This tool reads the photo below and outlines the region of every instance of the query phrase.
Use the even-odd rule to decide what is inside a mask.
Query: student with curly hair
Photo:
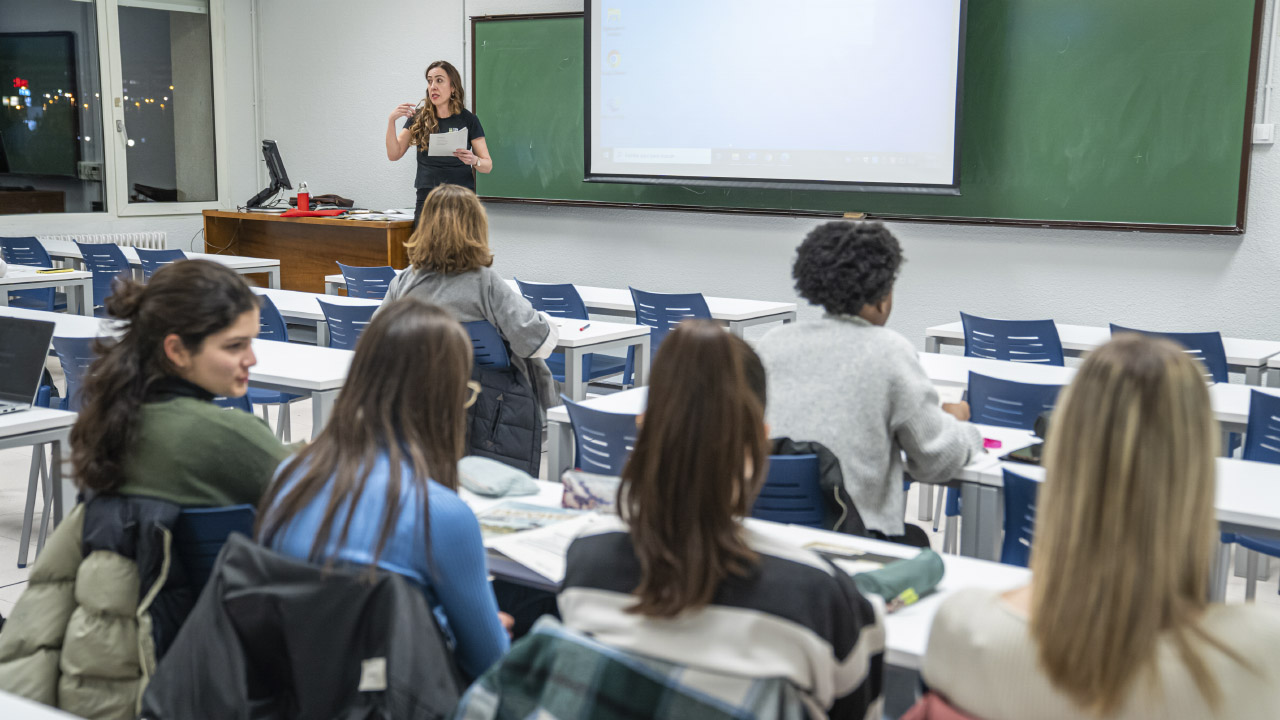
[[[905,501],[902,485],[904,468],[917,482],[944,483],[983,449],[979,431],[967,423],[970,411],[966,403],[943,404],[920,364],[914,346],[905,337],[884,327],[892,308],[894,283],[903,260],[899,242],[879,223],[830,222],[814,229],[799,246],[792,272],[798,294],[827,312],[821,319],[785,325],[768,333],[756,347],[767,369],[771,400],[767,416],[774,435],[823,443],[838,456],[846,485],[868,530],[891,539],[924,546],[929,542],[922,531],[904,523]]]
[[[490,173],[494,167],[488,151],[484,131],[477,116],[464,107],[463,101],[465,94],[460,74],[451,63],[441,60],[430,64],[425,73],[427,84],[426,96],[416,104],[403,102],[390,113],[386,134],[386,145],[388,160],[399,161],[412,145],[417,147],[415,226],[422,211],[422,205],[431,189],[446,182],[476,190],[475,173]],[[428,153],[429,135],[467,130],[467,147],[456,151],[450,156],[433,156]],[[406,118],[403,127],[397,130],[396,124],[400,118]]]

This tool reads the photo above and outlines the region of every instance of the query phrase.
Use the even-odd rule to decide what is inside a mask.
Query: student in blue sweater
[[[373,565],[405,576],[422,589],[454,646],[460,669],[475,678],[508,651],[510,618],[500,614],[489,582],[479,523],[458,495],[456,463],[464,451],[466,408],[474,402],[478,386],[469,381],[472,363],[471,342],[464,329],[443,309],[412,298],[385,305],[362,334],[347,380],[328,423],[314,442],[282,467],[262,503],[258,535],[261,542],[289,556],[334,565]]]

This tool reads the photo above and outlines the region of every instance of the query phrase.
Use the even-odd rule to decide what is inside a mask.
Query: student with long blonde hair
[[[1056,409],[1046,445],[1046,479],[1039,490],[1030,585],[1003,593],[977,590],[959,592],[943,604],[934,622],[923,669],[925,681],[960,710],[988,720],[1080,718],[1253,718],[1280,708],[1280,613],[1256,607],[1207,604],[1211,555],[1217,532],[1214,516],[1215,466],[1219,435],[1200,366],[1170,341],[1128,334],[1119,336],[1087,358]]]

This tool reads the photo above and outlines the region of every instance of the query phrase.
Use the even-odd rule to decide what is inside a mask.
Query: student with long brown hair
[[[665,339],[655,361],[647,406],[633,451],[623,471],[618,497],[619,517],[600,520],[570,546],[559,605],[565,625],[621,650],[710,672],[762,678],[786,678],[813,704],[835,717],[879,717],[884,632],[877,607],[860,595],[850,578],[814,553],[788,546],[743,526],[767,473],[768,433],[764,420],[763,368],[751,348],[710,321],[687,320]]]
[[[464,452],[466,408],[475,400],[475,388],[470,387],[471,343],[465,332],[445,310],[410,298],[386,305],[367,327],[359,341],[346,383],[327,425],[311,444],[282,468],[262,504],[257,536],[265,544],[285,554],[314,562],[376,566],[403,575],[422,589],[456,643],[455,653],[462,671],[474,678],[508,650],[509,641],[487,578],[486,560],[477,519],[457,495],[457,462]]]
[[[543,410],[558,404],[555,382],[544,360],[553,352],[558,340],[558,329],[548,316],[535,310],[529,302],[492,270],[493,255],[489,248],[487,213],[473,191],[454,185],[440,185],[431,192],[424,203],[422,220],[406,244],[410,267],[391,282],[384,302],[390,303],[401,297],[413,297],[447,308],[462,322],[484,320],[492,324],[510,347],[516,367],[536,389]]]
[[[1046,478],[1039,491],[1030,585],[1003,593],[977,590],[958,592],[945,602],[934,621],[922,672],[927,683],[959,709],[987,720],[1026,718],[1188,719],[1257,717],[1280,707],[1280,612],[1249,606],[1210,605],[1207,601],[1211,554],[1217,540],[1214,507],[1218,431],[1200,366],[1170,341],[1131,334],[1119,336],[1089,356],[1057,405],[1046,443]]]
[[[403,157],[410,146],[417,146],[417,159],[415,217],[416,225],[422,210],[422,205],[430,190],[441,184],[454,184],[476,190],[475,173],[490,173],[493,168],[483,129],[478,118],[463,105],[465,94],[460,74],[451,63],[442,60],[431,63],[425,72],[427,84],[426,96],[417,103],[401,103],[390,115],[386,132],[386,146],[388,158],[395,162]],[[467,131],[467,147],[445,156],[433,156],[428,153],[430,134]],[[401,118],[406,118],[403,127],[397,130],[396,123]]]

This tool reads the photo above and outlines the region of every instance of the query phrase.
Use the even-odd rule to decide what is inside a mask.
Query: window
[[[188,213],[220,206],[221,186],[219,132],[221,89],[221,0],[0,0],[0,214],[110,212],[119,216]]]

